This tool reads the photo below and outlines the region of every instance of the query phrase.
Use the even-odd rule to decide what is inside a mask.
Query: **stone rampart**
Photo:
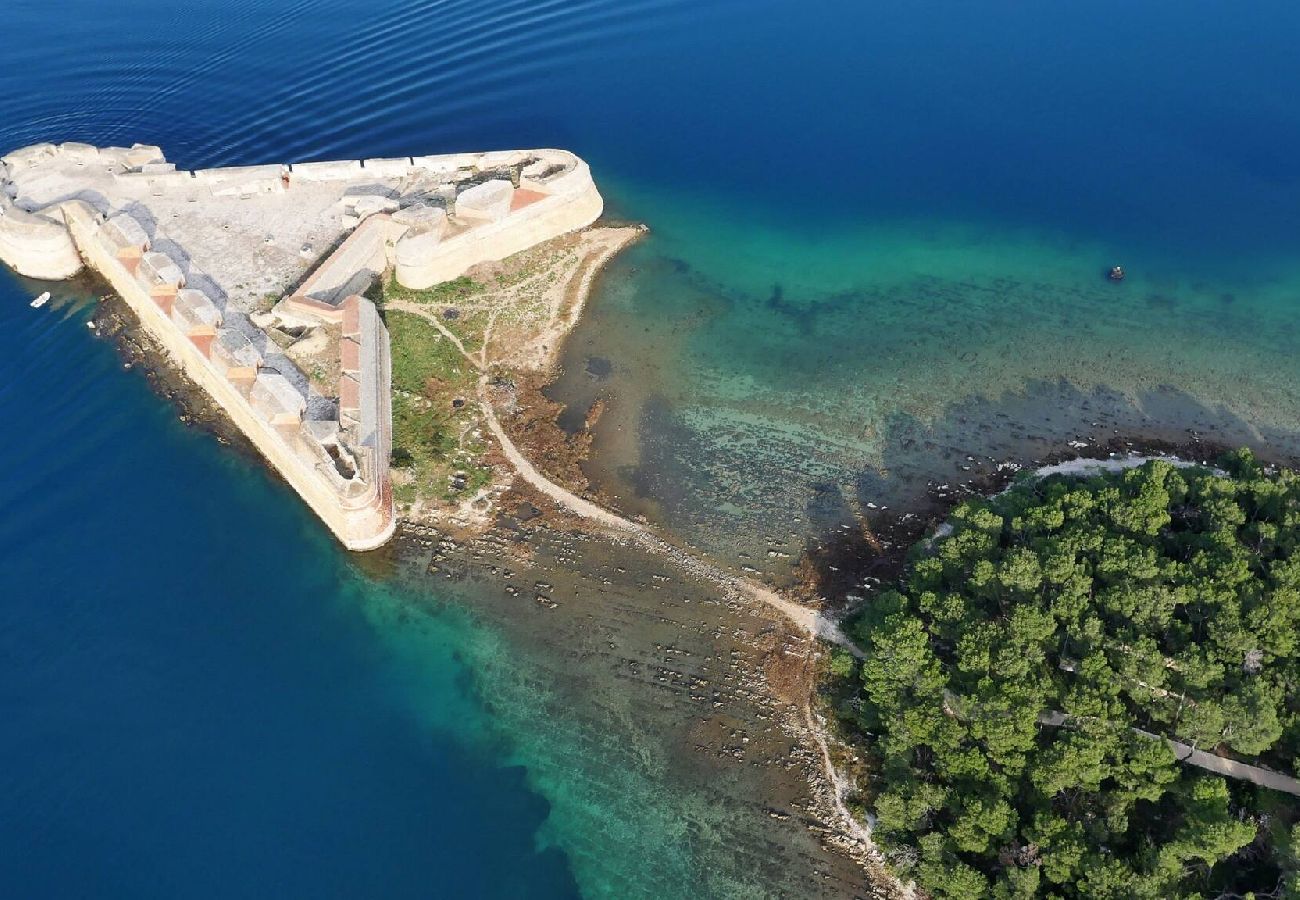
[[[325,311],[319,306],[337,307],[347,296],[364,291],[387,268],[388,256],[387,245],[393,233],[392,218],[385,214],[376,214],[365,219],[303,282],[289,299],[289,305],[309,314],[319,314]]]
[[[389,540],[396,525],[389,490],[366,484],[341,493],[335,479],[329,477],[327,462],[298,445],[305,432],[293,419],[293,405],[286,402],[282,384],[266,382],[258,396],[259,412],[239,385],[209,359],[167,316],[145,286],[99,237],[100,215],[87,204],[77,201],[64,205],[69,232],[88,263],[102,275],[138,316],[141,322],[177,362],[186,375],[210,394],[269,462],[350,550],[374,549]],[[277,401],[286,408],[271,408]]]
[[[326,181],[355,179],[364,174],[359,160],[345,161],[315,162],[293,164],[289,166],[291,181]]]
[[[500,260],[545,241],[592,224],[603,212],[603,202],[586,163],[569,154],[564,154],[571,168],[557,178],[536,185],[546,196],[497,220],[476,222],[469,230],[437,240],[419,240],[414,233],[400,243],[395,262],[395,275],[400,284],[413,289],[422,289],[456,278],[478,263]],[[549,154],[558,154],[562,151],[545,151]]]
[[[26,212],[13,204],[6,194],[0,191],[0,261],[27,277],[46,280],[60,280],[72,277],[82,270],[83,262],[64,223],[49,215],[38,215]],[[52,216],[61,217],[59,210],[55,209]]]

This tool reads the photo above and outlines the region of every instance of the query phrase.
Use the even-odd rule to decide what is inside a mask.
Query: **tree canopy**
[[[918,548],[897,587],[876,597],[853,628],[867,656],[861,666],[838,667],[855,692],[844,714],[865,735],[879,774],[871,799],[877,836],[895,865],[936,897],[1169,897],[1247,893],[1298,896],[1291,831],[1297,798],[1180,764],[1163,737],[1293,774],[1300,745],[1300,648],[1300,477],[1289,471],[1267,472],[1244,450],[1225,460],[1226,473],[1153,461],[1135,469],[1084,479],[1059,476],[1024,483],[992,499],[965,503],[951,514],[951,533]]]

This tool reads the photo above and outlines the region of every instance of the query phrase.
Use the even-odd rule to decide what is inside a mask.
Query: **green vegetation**
[[[398,300],[431,305],[456,305],[484,292],[487,287],[469,276],[461,276],[453,280],[434,285],[429,288],[419,290],[407,288],[399,284],[394,276],[384,285],[383,294],[386,300]]]
[[[875,832],[895,866],[937,897],[1089,897],[1300,896],[1293,829],[1298,798],[1178,763],[1165,741],[1142,736],[1133,727],[1293,774],[1300,743],[1300,477],[1289,471],[1267,473],[1243,450],[1224,462],[1228,475],[1158,463],[1086,480],[1057,477],[1026,483],[992,500],[965,503],[953,513],[951,535],[919,547],[898,587],[876,598],[853,628],[868,657],[860,666],[835,657],[832,675],[848,730],[865,733],[876,771]],[[1039,723],[1049,710],[1068,716],[1060,727]]]
[[[443,326],[460,340],[468,352],[476,352],[482,347],[484,335],[490,318],[489,310],[471,305],[461,307],[488,291],[488,286],[467,276],[462,277],[421,290],[405,288],[392,277],[382,286],[380,306],[393,302],[405,302],[430,307],[429,312],[439,316]],[[449,308],[455,311],[450,317],[444,313]]]
[[[472,390],[476,379],[476,371],[473,366],[447,338],[432,324],[415,314],[391,310],[384,314],[391,341],[392,381],[395,389],[420,394],[449,387],[466,391]]]
[[[486,448],[474,434],[478,421],[474,398],[477,371],[434,326],[417,315],[391,310],[384,315],[390,332],[394,394],[393,399],[393,436],[394,496],[400,502],[410,504],[421,498],[449,501],[472,494],[491,481],[491,469],[478,462]]]

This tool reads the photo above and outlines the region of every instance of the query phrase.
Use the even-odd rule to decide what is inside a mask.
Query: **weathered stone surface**
[[[133,249],[142,253],[150,248],[150,240],[143,226],[133,217],[125,213],[120,213],[106,220],[102,228],[101,233],[110,246],[118,251]]]
[[[171,319],[189,335],[205,330],[215,334],[215,329],[222,324],[221,311],[213,301],[202,291],[191,289],[182,289],[176,294],[171,313]]]
[[[55,145],[48,143],[41,143],[13,151],[2,158],[6,165],[15,168],[20,168],[36,164],[52,156],[57,152]]]
[[[423,265],[426,261],[434,255],[442,238],[442,229],[415,232],[409,232],[398,241],[395,251],[397,264],[402,267]]]
[[[360,384],[352,375],[343,374],[339,380],[339,400],[341,412],[345,415],[355,418],[360,414]]]
[[[132,168],[137,168],[146,164],[166,161],[160,147],[150,145],[136,144],[124,153],[124,164]]]
[[[310,438],[321,444],[338,441],[340,429],[338,420],[330,420],[310,419],[303,422],[303,431]]]
[[[508,151],[491,151],[483,153],[478,164],[479,168],[484,170],[514,166],[524,162],[529,155],[523,150],[510,150]]]
[[[411,158],[407,157],[400,158],[389,158],[367,159],[362,162],[362,166],[366,173],[381,177],[392,177],[399,178],[406,177],[413,167]]]
[[[510,182],[504,180],[496,179],[473,186],[458,194],[455,203],[455,213],[459,217],[498,221],[508,215],[513,197],[514,189]]]
[[[363,298],[355,294],[346,298],[342,306],[342,335],[346,338],[358,338],[361,332],[360,313]]]
[[[340,343],[340,364],[342,369],[347,372],[357,372],[360,368],[361,357],[360,344],[355,339],[345,338]]]
[[[252,380],[262,363],[262,355],[245,335],[233,328],[223,327],[218,330],[216,339],[211,348],[211,360],[215,367],[230,380]]]
[[[273,425],[298,424],[306,407],[306,400],[287,378],[276,372],[260,372],[254,381],[248,398],[255,411],[265,420]]]
[[[471,169],[477,166],[483,154],[464,153],[438,156],[420,156],[414,157],[414,162],[417,167],[436,174],[445,174],[455,172],[461,169]]]
[[[260,166],[234,167],[195,171],[193,179],[208,188],[214,197],[254,195],[268,193],[278,193],[284,190],[284,178],[288,173],[288,167],[280,165],[264,165]]]
[[[351,294],[363,292],[387,266],[387,230],[383,220],[371,218],[359,226],[300,286],[297,293],[314,300],[335,306]]]
[[[440,234],[445,230],[447,222],[447,214],[443,208],[421,204],[417,204],[400,209],[393,213],[392,217],[395,223],[419,230],[435,230]]]
[[[65,157],[79,164],[86,164],[95,162],[99,160],[100,152],[98,148],[89,144],[73,142],[66,142],[59,145],[58,152]]]
[[[341,161],[298,163],[290,166],[291,180],[314,181],[325,181],[358,178],[364,174],[360,161],[355,160]]]
[[[150,286],[166,286],[177,288],[184,285],[185,281],[184,275],[177,263],[164,253],[155,251],[143,253],[137,275]]]
[[[391,198],[374,195],[366,195],[360,197],[352,204],[353,214],[361,219],[377,213],[389,213],[397,211],[399,207],[398,201]]]

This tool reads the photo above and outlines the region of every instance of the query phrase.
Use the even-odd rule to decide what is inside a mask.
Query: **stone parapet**
[[[298,431],[306,405],[306,399],[285,376],[277,372],[263,371],[258,374],[250,389],[249,401],[256,413],[266,422],[279,430],[288,429],[283,433],[291,434]]]
[[[263,357],[247,336],[237,329],[230,327],[224,327],[217,330],[214,342],[210,346],[210,359],[217,372],[243,392],[249,390],[263,362]]]
[[[413,157],[413,162],[416,168],[432,174],[446,174],[458,171],[462,169],[477,169],[483,157],[482,153],[462,153],[436,156],[419,156]]]
[[[408,156],[401,158],[387,158],[367,159],[360,162],[365,172],[363,173],[386,178],[404,178],[411,174],[414,167],[414,160]]]
[[[205,357],[210,358],[211,348],[222,321],[221,311],[207,295],[200,291],[192,289],[184,289],[177,292],[170,315],[171,320]]]
[[[196,171],[192,173],[192,179],[207,188],[214,197],[248,195],[262,193],[275,193],[285,190],[285,180],[289,173],[288,167],[281,165],[263,165],[259,166],[231,167]],[[187,173],[175,173],[183,177]]]
[[[347,161],[315,162],[291,164],[289,168],[291,181],[325,181],[357,179],[363,175],[361,162],[357,160]]]
[[[136,274],[149,289],[162,288],[178,289],[185,284],[185,277],[178,264],[166,253],[151,251],[143,254]]]
[[[301,297],[334,307],[349,295],[363,291],[386,270],[388,262],[387,244],[393,232],[393,224],[390,216],[380,213],[368,217],[303,282],[294,293],[294,300]],[[310,312],[311,307],[306,304],[298,303],[302,312]]]
[[[151,248],[151,242],[143,226],[133,217],[124,213],[120,213],[106,220],[101,230],[101,236],[119,258],[138,258]]]

